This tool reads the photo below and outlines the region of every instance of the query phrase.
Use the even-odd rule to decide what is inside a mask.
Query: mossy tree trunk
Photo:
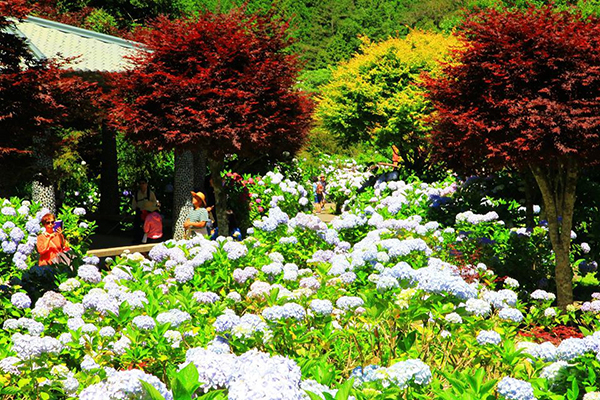
[[[35,176],[32,185],[32,201],[39,203],[44,207],[48,209],[50,213],[56,214],[56,194],[54,185],[49,177],[53,169],[53,160],[52,155],[47,152],[47,147],[46,138],[42,137],[34,137],[34,147],[35,167],[38,172]]]
[[[538,184],[543,199],[545,212],[548,223],[548,232],[555,255],[555,280],[557,288],[557,296],[558,306],[562,309],[573,302],[573,275],[570,258],[571,233],[576,195],[576,188],[579,169],[576,160],[568,158],[561,161],[557,168],[547,168],[539,166],[531,166],[532,173]]]
[[[192,152],[188,151],[181,152],[175,151],[175,160],[173,204],[173,239],[178,240],[183,239],[185,233],[183,225],[193,207],[190,193],[193,189],[193,169],[194,169]]]

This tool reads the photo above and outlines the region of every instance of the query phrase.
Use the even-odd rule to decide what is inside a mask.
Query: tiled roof
[[[50,58],[59,55],[66,58],[79,57],[64,67],[79,71],[110,72],[122,72],[131,64],[126,57],[134,54],[142,46],[138,43],[119,38],[36,17],[28,17],[22,21],[15,21],[15,26],[22,35],[28,39],[31,48],[36,56]]]

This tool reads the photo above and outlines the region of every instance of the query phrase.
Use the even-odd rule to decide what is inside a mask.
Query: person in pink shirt
[[[144,236],[142,240],[143,243],[158,243],[163,234],[162,229],[162,216],[157,212],[155,211],[148,214],[145,219],[143,228],[144,230]]]

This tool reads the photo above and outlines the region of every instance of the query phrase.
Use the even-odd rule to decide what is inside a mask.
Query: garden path
[[[328,223],[332,221],[335,217],[333,213],[335,209],[335,204],[333,203],[326,203],[321,213],[316,214],[323,222]]]

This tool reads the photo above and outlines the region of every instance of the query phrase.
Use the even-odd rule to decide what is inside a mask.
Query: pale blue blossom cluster
[[[255,227],[262,230],[267,232],[271,232],[278,228],[280,225],[285,224],[289,221],[289,216],[282,211],[279,207],[274,207],[269,210],[268,215],[261,220],[254,221],[253,223]]]
[[[102,279],[101,275],[97,267],[93,265],[89,264],[82,264],[78,269],[78,277],[84,281],[90,283],[95,283],[93,284],[99,283]]]
[[[392,365],[390,367],[377,369],[374,373],[377,378],[383,381],[384,386],[391,384],[395,385],[402,389],[404,389],[410,385],[424,386],[429,384],[431,382],[432,376],[430,368],[419,359],[411,359],[399,362]]]
[[[146,395],[146,391],[142,386],[141,381],[147,382],[151,385],[162,395],[165,400],[173,400],[173,395],[157,377],[136,369],[124,371],[116,371],[107,377],[107,379],[99,383],[89,386],[82,391],[79,396],[79,400],[111,400],[134,399],[143,399]]]
[[[213,292],[195,292],[192,297],[195,300],[199,303],[204,304],[211,304],[216,302],[220,300],[220,296],[217,294]]]
[[[30,308],[31,304],[31,300],[27,294],[20,292],[16,293],[14,293],[11,297],[11,301],[12,305],[20,309]]]
[[[333,311],[333,305],[330,300],[313,299],[310,303],[310,310],[312,310],[315,314],[325,316],[331,315]]]
[[[234,241],[228,241],[223,245],[223,249],[227,254],[228,259],[232,260],[236,260],[246,255],[248,251],[247,247],[242,243]]]
[[[504,377],[498,384],[497,389],[498,393],[506,399],[509,400],[536,400],[533,389],[532,385],[528,382],[522,380],[516,379],[509,377]]]
[[[364,305],[364,301],[360,297],[352,296],[342,296],[336,300],[336,307],[342,310],[346,311],[353,310]]]
[[[257,276],[258,272],[257,268],[251,267],[247,267],[243,269],[239,268],[238,268],[233,271],[233,277],[236,282],[240,284],[244,284],[247,281],[253,279]]]
[[[191,320],[191,317],[189,313],[182,311],[178,309],[172,309],[168,311],[161,313],[156,316],[156,321],[160,324],[170,324],[170,326],[174,328],[178,327],[185,322]]]
[[[498,214],[494,211],[491,211],[485,214],[476,214],[471,211],[467,211],[456,215],[456,223],[462,222],[466,222],[470,224],[476,225],[482,223],[494,221],[498,220],[499,218]]]
[[[491,344],[498,345],[502,340],[500,334],[494,331],[486,330],[481,330],[477,336],[476,340],[477,340],[478,344],[482,345]]]
[[[465,307],[466,311],[471,313],[480,317],[486,317],[491,311],[491,305],[484,300],[478,299],[470,299],[466,301],[466,305]]]
[[[557,298],[556,297],[553,293],[547,292],[543,290],[539,289],[536,290],[530,294],[530,297],[535,300],[546,301],[553,301]]]
[[[524,317],[523,315],[518,309],[514,308],[507,307],[502,309],[501,309],[498,315],[500,318],[514,322],[520,323],[519,322],[523,321]]]
[[[133,318],[132,323],[134,326],[141,330],[150,330],[154,329],[156,325],[156,321],[151,317],[146,315],[140,315],[142,316],[137,316]]]
[[[306,314],[306,310],[300,305],[296,303],[287,303],[282,306],[275,305],[275,306],[265,308],[262,312],[262,316],[269,321],[278,321],[278,320],[291,318],[292,319],[301,320],[305,318]]]

